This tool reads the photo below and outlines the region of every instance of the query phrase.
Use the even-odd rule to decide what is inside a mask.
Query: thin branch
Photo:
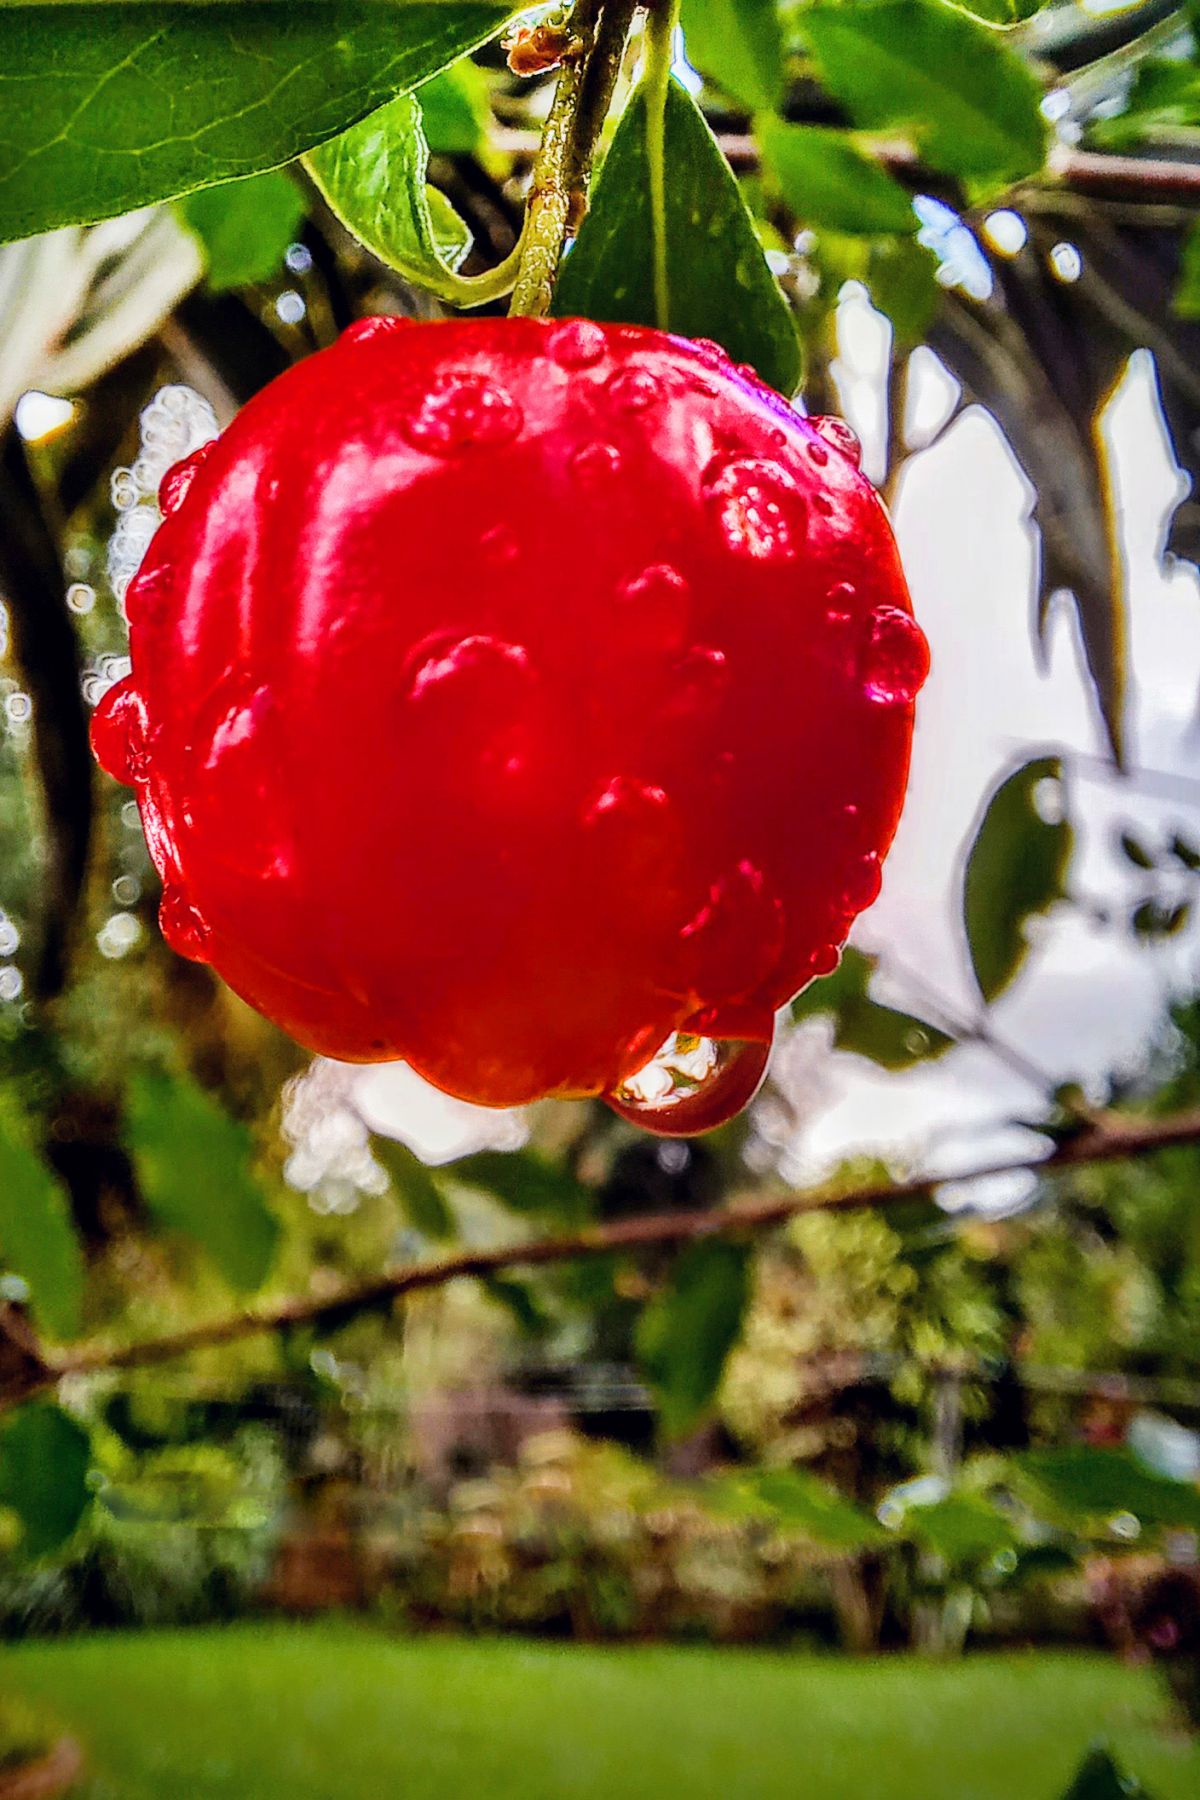
[[[694,1242],[711,1237],[763,1230],[817,1210],[842,1212],[889,1205],[930,1195],[935,1189],[1030,1170],[1044,1170],[1139,1158],[1171,1146],[1200,1142],[1200,1107],[1155,1120],[1115,1116],[1058,1144],[1043,1158],[1022,1156],[954,1174],[921,1177],[831,1193],[824,1189],[767,1196],[709,1210],[644,1215],[593,1226],[572,1233],[458,1253],[430,1261],[397,1267],[368,1282],[344,1285],[319,1297],[305,1296],[246,1311],[156,1339],[116,1347],[92,1346],[71,1352],[46,1367],[40,1386],[49,1387],[63,1377],[150,1366],[252,1335],[317,1324],[330,1325],[391,1304],[408,1293],[439,1287],[459,1278],[487,1276],[506,1269],[539,1267],[600,1255]],[[28,1386],[17,1396],[0,1392],[0,1407],[29,1396]]]

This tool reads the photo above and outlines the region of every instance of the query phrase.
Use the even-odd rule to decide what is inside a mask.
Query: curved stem
[[[665,331],[669,324],[669,284],[666,235],[666,158],[665,143],[666,113],[673,60],[674,40],[680,9],[680,0],[658,0],[647,21],[646,34],[647,158],[649,168],[653,249],[653,283],[656,325]]]

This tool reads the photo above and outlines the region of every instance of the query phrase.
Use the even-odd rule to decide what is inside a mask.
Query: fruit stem
[[[653,286],[656,324],[662,330],[669,329],[670,315],[666,220],[666,113],[681,0],[657,0],[647,19],[644,81],[647,101],[647,159],[649,167],[653,256]]]
[[[567,238],[585,194],[593,152],[609,106],[636,0],[577,0],[568,23],[575,42],[563,65],[535,163],[519,253],[519,264],[510,312],[515,315],[543,316],[550,311],[556,277]]]

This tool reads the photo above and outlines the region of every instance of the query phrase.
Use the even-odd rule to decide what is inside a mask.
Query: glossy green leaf
[[[22,1525],[21,1554],[32,1558],[46,1554],[65,1542],[76,1529],[91,1499],[87,1481],[91,1459],[90,1440],[84,1428],[55,1405],[39,1402],[24,1406],[0,1423],[0,1504],[14,1511]]]
[[[83,1257],[66,1195],[57,1179],[31,1145],[20,1124],[0,1110],[0,1267],[21,1277],[28,1286],[33,1317],[41,1330],[60,1339],[71,1335],[78,1329],[84,1272]]]
[[[1013,1458],[1010,1467],[1016,1480],[1051,1511],[1058,1521],[1102,1530],[1115,1515],[1130,1514],[1144,1527],[1200,1530],[1200,1489],[1191,1483],[1161,1475],[1147,1467],[1126,1450],[1076,1445],[1027,1451]]]
[[[421,107],[425,137],[430,151],[442,155],[479,155],[485,150],[487,129],[491,119],[487,78],[482,69],[467,59],[463,59],[420,87],[415,94]]]
[[[990,1002],[1010,984],[1028,954],[1027,920],[1046,911],[1062,894],[1074,837],[1068,818],[1044,819],[1038,809],[1038,795],[1044,784],[1061,784],[1062,768],[1058,757],[1045,757],[1027,763],[1005,779],[987,803],[970,848],[963,885],[964,921],[973,969],[982,995]]]
[[[997,34],[935,0],[856,0],[852,6],[822,0],[798,16],[797,25],[812,50],[822,80],[860,128],[909,136],[930,166],[969,180],[999,183],[1037,172],[1044,161],[1048,128],[1040,110],[1041,88],[1028,66]]]
[[[477,0],[216,0],[0,0],[0,241],[113,214],[284,164],[416,86],[501,28],[514,7]]]
[[[565,1169],[548,1161],[533,1150],[522,1150],[517,1152],[483,1151],[460,1159],[447,1167],[446,1174],[454,1180],[487,1192],[518,1213],[539,1215],[563,1222],[577,1222],[587,1217],[590,1210],[590,1193]]]
[[[454,274],[472,244],[469,230],[442,194],[426,184],[428,149],[422,128],[421,107],[413,96],[402,96],[307,156],[306,163],[327,201],[349,230],[379,258],[410,280],[449,301],[455,297]]]
[[[681,19],[686,57],[709,81],[739,101],[751,112],[775,108],[783,98],[785,77],[785,51],[777,0],[683,0]]]
[[[1150,1800],[1150,1796],[1140,1782],[1125,1773],[1106,1750],[1096,1745],[1088,1753],[1062,1800]]]
[[[666,108],[666,255],[669,329],[684,335],[714,339],[737,361],[750,363],[776,390],[791,395],[800,376],[800,348],[792,313],[770,269],[734,176],[690,95],[672,82]],[[647,142],[647,95],[643,88],[632,97],[620,121],[594,189],[591,208],[560,274],[553,308],[560,316],[579,315],[606,321],[655,324],[654,244]]]
[[[189,1236],[202,1246],[230,1284],[243,1290],[259,1287],[269,1271],[279,1232],[279,1224],[251,1170],[252,1144],[248,1133],[190,1079],[162,1074],[142,1074],[133,1078],[128,1095],[127,1138],[145,1203],[165,1227]]]
[[[744,1246],[713,1238],[690,1246],[676,1258],[667,1286],[647,1304],[637,1325],[638,1360],[655,1393],[664,1430],[675,1437],[696,1424],[714,1401],[728,1355],[740,1334],[750,1290],[749,1253]]]
[[[859,236],[915,232],[918,223],[908,192],[844,132],[832,128],[789,124],[770,118],[757,121],[756,128],[765,161],[792,212],[802,224]]]
[[[420,1232],[433,1240],[447,1240],[457,1235],[457,1227],[453,1212],[445,1199],[437,1178],[429,1167],[407,1146],[391,1138],[376,1136],[372,1141],[372,1154],[385,1169],[411,1223]]]
[[[178,216],[200,241],[205,254],[208,285],[217,292],[269,279],[280,272],[285,251],[294,240],[306,212],[305,198],[297,183],[281,170],[273,170],[254,177],[195,191],[177,203]]]
[[[942,0],[945,4],[975,20],[995,28],[1010,29],[1032,17],[1048,4],[1050,0]]]
[[[851,946],[846,948],[835,973],[810,984],[792,1003],[792,1016],[797,1020],[829,1013],[835,1021],[835,1047],[864,1056],[886,1069],[900,1070],[950,1049],[955,1039],[919,1017],[871,1000],[867,989],[877,961]]]

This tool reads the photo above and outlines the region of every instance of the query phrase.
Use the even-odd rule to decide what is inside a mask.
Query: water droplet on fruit
[[[550,353],[564,368],[575,369],[593,366],[604,356],[607,346],[606,334],[598,324],[585,319],[571,319],[554,328],[550,341]]]
[[[608,393],[615,407],[623,411],[638,412],[647,409],[660,399],[662,391],[660,380],[649,370],[634,366],[621,369],[608,384]]]
[[[835,504],[833,498],[826,493],[818,492],[812,496],[812,506],[814,511],[822,517],[831,517],[835,511]]]
[[[413,701],[425,702],[443,692],[457,688],[465,679],[482,676],[486,679],[498,674],[519,674],[522,679],[529,674],[529,655],[525,648],[488,635],[471,635],[458,640],[443,639],[432,645],[427,639],[410,658],[411,671],[406,690]]]
[[[742,859],[711,887],[707,901],[684,928],[681,937],[690,987],[708,1004],[743,998],[759,987],[777,963],[782,948],[785,926],[784,909],[763,871],[748,859]]]
[[[159,910],[159,923],[164,939],[177,954],[194,961],[206,961],[207,947],[211,934],[206,923],[178,886],[168,885],[164,891]]]
[[[199,470],[211,453],[213,446],[211,442],[203,445],[166,470],[158,489],[158,503],[163,515],[170,515],[179,509],[192,485]]]
[[[344,329],[338,341],[343,346],[360,345],[394,333],[402,328],[413,325],[416,321],[407,317],[394,315],[374,315],[354,322]]]
[[[516,535],[509,525],[499,524],[485,531],[480,540],[480,546],[486,561],[495,565],[507,563],[514,560],[518,554],[519,546]]]
[[[401,429],[413,445],[431,455],[448,456],[474,448],[503,444],[516,436],[524,423],[521,409],[508,393],[486,375],[469,371],[445,376],[401,419]]]
[[[770,1043],[723,1041],[675,1032],[650,1062],[604,1097],[617,1115],[659,1136],[688,1137],[716,1129],[737,1115],[753,1098],[764,1078],[770,1057]]]
[[[764,561],[793,560],[803,541],[805,522],[805,502],[796,485],[783,466],[769,459],[737,458],[729,460],[719,459],[705,472],[705,498],[729,549],[737,556]]]
[[[686,579],[670,564],[656,564],[622,584],[617,593],[623,647],[634,646],[650,652],[670,652],[680,650],[686,641],[690,611],[690,591]]]
[[[663,788],[623,774],[609,779],[584,806],[582,822],[604,864],[609,880],[616,876],[615,886],[637,890],[670,879],[678,846],[678,829],[669,797]]]
[[[825,443],[856,466],[861,463],[861,443],[856,433],[844,420],[834,415],[824,415],[811,418],[809,424]]]
[[[850,912],[856,914],[871,906],[878,897],[882,883],[882,871],[879,856],[872,852],[862,857],[853,867],[846,881],[843,893],[844,904]]]
[[[616,447],[604,441],[595,441],[583,445],[572,453],[569,464],[572,475],[578,484],[585,488],[595,488],[604,485],[618,472],[620,465],[620,454]]]
[[[841,959],[841,948],[836,945],[830,944],[821,947],[813,953],[810,962],[811,975],[818,978],[832,974],[837,968]]]
[[[172,571],[169,565],[161,562],[144,564],[130,582],[124,597],[123,608],[127,621],[134,624],[146,621],[157,608],[171,584]]]
[[[879,704],[911,704],[927,676],[930,662],[928,644],[922,631],[910,614],[897,607],[880,606],[870,615],[860,666],[866,697]]]
[[[707,338],[697,338],[690,341],[690,349],[705,361],[723,368],[727,367],[731,360],[725,348],[714,340]]]
[[[829,450],[820,440],[814,439],[808,446],[809,459],[818,467],[823,467],[827,465],[829,460]]]
[[[690,649],[681,660],[676,669],[666,712],[669,720],[694,726],[711,721],[724,699],[728,686],[728,666],[724,652],[712,646],[698,645]]]
[[[110,688],[96,707],[91,724],[92,745],[100,765],[118,782],[129,785],[145,777],[149,769],[146,711],[142,697],[128,679]]]

